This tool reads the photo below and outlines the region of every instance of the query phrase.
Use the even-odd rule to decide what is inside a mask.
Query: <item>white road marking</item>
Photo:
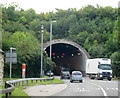
[[[96,89],[100,90],[102,89],[98,88]]]
[[[104,89],[100,86],[96,84],[89,82],[87,82],[94,85],[100,88],[104,95],[104,96],[107,96],[107,94]],[[106,97],[106,98],[107,98],[108,97]]]
[[[84,89],[86,88],[78,88],[76,89],[72,89],[76,92],[83,92],[88,91]]]
[[[82,87],[83,91],[85,91],[84,87],[83,89]]]
[[[110,89],[114,90],[114,88],[112,88]]]
[[[113,82],[111,81],[106,81],[108,80],[104,81],[106,80],[102,80],[97,82],[103,82],[107,83],[108,82]]]
[[[110,88],[107,88],[108,91]]]
[[[107,88],[107,90],[118,90],[118,88]]]
[[[118,90],[118,88],[115,89]]]

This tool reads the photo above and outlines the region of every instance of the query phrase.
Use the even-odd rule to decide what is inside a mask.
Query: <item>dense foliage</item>
[[[86,49],[92,58],[96,58],[102,57],[109,58],[111,57],[113,63],[114,75],[120,76],[120,66],[116,58],[118,58],[117,54],[120,51],[118,45],[118,23],[119,25],[118,16],[118,9],[110,7],[102,7],[98,6],[96,7],[89,5],[85,7],[78,10],[74,9],[76,8],[71,8],[67,10],[57,9],[57,12],[52,12],[36,14],[34,10],[30,9],[25,11],[14,4],[12,4],[7,7],[3,5],[2,8],[2,24],[3,40],[2,42],[4,51],[8,51],[11,46],[16,47],[19,59],[18,57],[18,65],[15,65],[14,70],[17,75],[20,75],[21,70],[17,71],[20,69],[22,63],[26,63],[29,67],[30,68],[26,70],[30,73],[29,77],[35,76],[39,76],[40,64],[40,45],[41,33],[40,31],[41,23],[44,23],[45,27],[44,38],[44,42],[45,42],[49,41],[50,21],[52,20],[56,20],[57,22],[53,24],[53,39],[55,39],[62,38],[71,40],[77,43]],[[44,64],[47,65],[43,68],[48,71],[50,68],[54,68],[55,65],[53,63],[47,56],[45,53],[44,61],[45,60]],[[6,76],[9,68],[6,64],[5,68],[5,72]]]

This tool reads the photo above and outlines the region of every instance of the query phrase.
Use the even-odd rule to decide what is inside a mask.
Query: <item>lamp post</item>
[[[51,57],[52,52],[52,23],[57,21],[50,21],[50,59],[52,56]],[[50,78],[51,76],[51,69],[50,71]]]
[[[11,47],[10,50],[10,79],[11,81],[12,71],[12,50],[16,50],[16,48]]]
[[[43,69],[42,71],[43,65],[43,38],[44,26],[42,22],[41,29],[41,68],[40,75],[42,78],[43,73]]]
[[[52,44],[51,46],[52,40],[52,23],[57,21],[50,21],[50,57],[51,59],[52,48]]]

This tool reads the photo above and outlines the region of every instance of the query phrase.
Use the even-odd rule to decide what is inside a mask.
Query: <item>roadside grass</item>
[[[12,94],[8,96],[28,96],[28,94],[23,91],[24,87],[15,87],[14,91],[11,93]],[[2,94],[2,96],[5,96],[5,94]]]
[[[32,86],[36,85],[49,84],[55,84],[64,83],[64,81],[54,78],[53,80],[43,81],[44,80],[40,81],[39,80],[37,81],[34,80],[32,83],[32,81],[28,81],[28,85],[25,81],[24,84],[26,86]]]
[[[37,80],[39,81],[34,80],[34,81],[29,80],[27,84],[26,80],[24,83],[24,85],[23,87],[21,82],[20,85],[21,86],[15,86],[15,88],[11,95],[9,96],[27,96],[29,95],[22,90],[26,89],[27,86],[42,85],[43,84],[55,84],[59,83],[57,84],[63,83],[65,82],[56,78],[52,79],[54,80],[45,81],[41,80],[43,81]],[[5,78],[4,81],[8,81],[10,79]],[[14,80],[19,79],[17,78],[13,78],[15,79],[11,79]],[[4,89],[4,85],[3,83],[2,89]],[[2,94],[2,96],[5,96],[5,94]],[[48,77],[43,77],[46,78]]]
[[[111,80],[120,80],[120,78],[114,78]]]

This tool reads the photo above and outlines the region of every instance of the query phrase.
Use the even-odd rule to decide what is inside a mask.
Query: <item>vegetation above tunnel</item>
[[[120,74],[120,66],[118,62],[118,58],[120,58],[118,54],[119,50],[118,43],[119,45],[118,38],[118,24],[120,23],[117,17],[119,12],[118,9],[110,7],[101,7],[99,6],[95,7],[90,5],[85,7],[78,10],[74,9],[76,8],[71,8],[67,10],[58,9],[56,13],[52,12],[36,14],[34,10],[35,9],[29,9],[25,11],[21,8],[14,4],[12,4],[7,7],[3,5],[2,8],[2,30],[3,40],[2,42],[3,46],[2,48],[4,52],[8,51],[11,46],[16,47],[18,55],[18,64],[13,67],[14,76],[17,77],[21,75],[21,69],[20,71],[21,65],[22,63],[26,63],[27,66],[28,64],[27,74],[28,72],[27,77],[37,77],[39,76],[40,64],[40,42],[41,36],[40,31],[41,23],[45,22],[44,23],[45,27],[44,38],[44,42],[45,42],[49,41],[50,21],[47,20],[56,20],[57,22],[53,24],[53,39],[55,39],[62,38],[71,40],[75,42],[83,47],[87,50],[91,57],[91,58],[102,57],[112,58],[113,62],[113,70],[115,75],[119,76]],[[45,60],[44,65],[49,66],[51,68],[55,67],[50,65],[54,63],[53,62],[46,55],[44,59]],[[9,65],[5,65],[5,76],[9,76]],[[48,67],[45,67],[45,69],[48,68]]]

